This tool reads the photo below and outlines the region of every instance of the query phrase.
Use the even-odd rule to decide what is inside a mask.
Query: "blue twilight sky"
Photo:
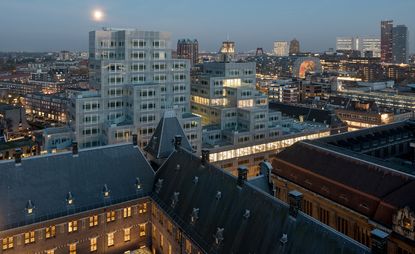
[[[10,51],[15,50],[26,51],[86,50],[88,46],[88,31],[107,26],[122,28],[127,27],[145,30],[171,31],[174,44],[178,38],[195,38],[199,40],[201,50],[217,51],[221,42],[228,37],[236,42],[238,51],[246,51],[261,47],[270,51],[273,40],[290,40],[295,37],[300,40],[303,51],[322,51],[335,46],[335,37],[353,35],[380,35],[380,20],[385,19],[393,19],[396,24],[404,24],[409,27],[411,52],[415,52],[415,0],[100,0],[0,0],[0,51]],[[101,8],[105,13],[105,20],[101,22],[91,21],[91,13],[94,8]]]

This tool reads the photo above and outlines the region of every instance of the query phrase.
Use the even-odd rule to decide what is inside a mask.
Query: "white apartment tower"
[[[137,134],[139,143],[143,147],[147,144],[163,114],[166,109],[174,109],[184,128],[190,142],[196,151],[200,151],[201,134],[200,118],[190,113],[190,62],[186,59],[173,59],[170,44],[170,34],[164,32],[142,31],[131,29],[126,30],[112,29],[103,29],[103,30],[89,32],[89,58],[90,84],[94,91],[75,93],[69,113],[71,125],[80,147],[88,147],[125,142],[131,139],[132,134]]]
[[[275,41],[273,46],[273,50],[275,55],[281,57],[288,56],[289,54],[289,45],[288,41]]]

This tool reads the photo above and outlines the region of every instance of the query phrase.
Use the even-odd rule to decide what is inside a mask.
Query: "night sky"
[[[43,51],[72,50],[88,50],[88,31],[97,29],[104,26],[119,28],[138,28],[142,30],[167,31],[172,33],[173,47],[178,38],[195,38],[199,40],[201,50],[217,51],[221,42],[228,37],[236,42],[238,51],[254,50],[258,46],[270,51],[273,40],[290,40],[294,37],[301,41],[302,51],[322,51],[335,46],[335,37],[354,35],[380,35],[380,20],[385,19],[393,19],[396,24],[404,24],[409,27],[411,52],[415,52],[415,0],[246,0],[108,0],[104,1],[84,0],[0,0],[0,51]],[[99,23],[91,19],[91,12],[95,9],[102,9],[105,14],[105,19]]]

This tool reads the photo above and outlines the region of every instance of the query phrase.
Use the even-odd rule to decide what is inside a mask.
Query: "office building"
[[[356,50],[356,46],[355,39],[352,37],[337,37],[336,40],[336,51],[347,51]]]
[[[371,234],[375,228],[381,228],[385,232],[384,239],[388,239],[387,251],[381,253],[399,254],[404,253],[415,253],[414,212],[414,197],[415,179],[413,162],[415,122],[407,121],[332,136],[316,140],[299,142],[279,153],[273,163],[272,178],[276,188],[276,196],[288,203],[288,193],[293,190],[303,193],[302,211],[342,233],[367,246],[374,244]]]
[[[387,63],[391,63],[393,59],[392,57],[393,41],[393,23],[392,19],[387,21],[381,21],[381,61]]]
[[[275,41],[273,45],[273,49],[274,55],[281,57],[288,56],[289,54],[289,45],[287,41]]]
[[[294,39],[290,41],[289,52],[290,55],[298,55],[300,52],[300,42],[296,39]]]
[[[392,50],[393,62],[399,64],[405,63],[404,64],[408,63],[409,53],[409,43],[408,28],[404,25],[398,25],[394,27],[393,28],[393,45]]]
[[[196,39],[192,40],[188,39],[179,39],[177,43],[177,57],[180,59],[189,59],[191,64],[193,65],[198,63],[199,51],[199,44],[197,40]]]
[[[374,57],[380,57],[381,47],[381,43],[379,38],[375,37],[366,36],[364,37],[337,37],[336,40],[336,50],[339,51],[359,51],[361,56],[363,56],[369,52],[371,52],[371,56]]]
[[[111,29],[98,30],[89,33],[89,57],[90,85],[94,90],[76,93],[73,98],[69,112],[69,120],[80,147],[88,147],[125,142],[131,139],[132,135],[136,133],[141,147],[146,146],[165,110],[172,109],[176,111],[183,125],[193,127],[185,129],[187,135],[193,135],[191,142],[195,150],[200,152],[201,134],[196,132],[200,123],[199,117],[190,114],[190,61],[186,59],[175,59],[171,57],[172,51],[169,47],[170,39],[170,33],[160,32],[139,31],[134,29],[125,30]]]
[[[187,138],[176,135],[181,127],[176,119],[168,128],[161,130],[160,136],[165,136],[164,131],[175,135],[175,140],[153,139],[155,147],[160,147],[168,155],[156,174],[134,138],[132,144],[119,144],[77,151],[76,143],[71,152],[48,155],[27,159],[16,156],[14,161],[0,163],[0,171],[8,183],[0,186],[0,224],[1,253],[45,253],[49,254],[106,253],[136,253],[140,254],[161,253],[192,253],[261,253],[322,253],[367,254],[385,250],[386,239],[379,239],[378,229],[372,233],[374,245],[367,247],[335,231],[300,211],[302,194],[294,191],[289,194],[291,202],[289,206],[272,197],[272,184],[269,177],[271,168],[269,161],[260,163],[262,174],[253,180],[247,180],[246,168],[240,167],[237,178],[209,163],[209,153],[205,152],[201,159],[189,150]],[[57,175],[57,169],[65,173]]]

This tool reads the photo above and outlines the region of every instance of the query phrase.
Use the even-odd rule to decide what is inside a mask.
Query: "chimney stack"
[[[78,155],[78,143],[74,141],[73,143],[72,141],[72,153],[74,157],[77,157]]]
[[[289,203],[289,214],[294,218],[296,218],[298,214],[298,211],[301,210],[303,195],[302,193],[296,190],[291,190],[288,195]]]
[[[17,148],[16,147],[14,156],[15,160],[15,164],[16,166],[20,166],[21,164],[22,149],[21,148]]]
[[[373,254],[387,254],[388,252],[388,240],[389,234],[383,231],[378,229],[375,229],[371,231],[371,241],[372,239],[371,249]]]
[[[247,176],[248,170],[246,166],[240,166],[238,169],[238,178],[237,182],[238,186],[242,187],[245,181],[247,180]]]
[[[203,165],[204,165],[209,162],[210,151],[207,149],[202,149],[201,154],[202,152],[202,156],[201,160]]]
[[[133,146],[136,147],[138,147],[138,138],[137,134],[133,134],[132,137]]]
[[[176,135],[174,139],[174,145],[176,150],[181,146],[182,138],[182,136],[180,135]]]

